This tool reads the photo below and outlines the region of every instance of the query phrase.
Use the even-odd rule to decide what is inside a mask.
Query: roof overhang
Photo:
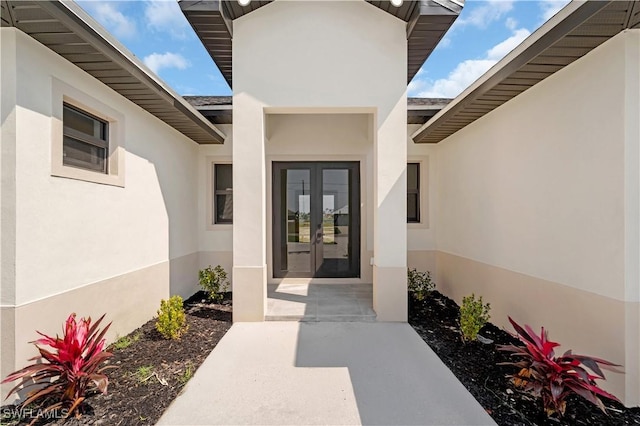
[[[438,0],[404,1],[400,7],[393,6],[390,1],[381,1],[365,0],[370,4],[406,22],[408,46],[408,82],[410,82],[459,15],[464,5],[464,0]],[[232,49],[233,27],[232,21],[263,6],[268,5],[271,1],[252,1],[246,6],[242,6],[235,0],[180,0],[179,4],[185,16],[220,70],[227,83],[232,87]]]
[[[224,134],[205,118],[193,107],[157,77],[137,58],[107,32],[74,2],[43,1],[4,0],[0,2],[2,27],[16,27],[58,54],[194,141],[201,144],[224,143]]]
[[[233,120],[232,96],[185,96],[184,98],[204,116],[216,125],[221,124],[232,124]],[[452,99],[440,98],[407,98],[407,124],[422,125],[430,119],[449,103]]]
[[[525,40],[411,136],[416,143],[437,143],[485,115],[586,54],[625,29],[632,28],[640,28],[640,1],[611,1],[592,0],[588,1],[574,1],[569,4]]]

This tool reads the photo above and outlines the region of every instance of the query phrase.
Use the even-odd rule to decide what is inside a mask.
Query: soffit
[[[465,0],[434,0],[404,1],[400,7],[395,7],[388,1],[380,1],[366,0],[371,5],[377,7],[407,23],[408,57],[408,83],[415,75],[461,12]],[[240,6],[236,0],[180,0],[179,4],[185,16],[202,42],[205,48],[220,70],[227,83],[232,87],[232,48],[233,28],[232,21],[272,2],[270,1],[252,1],[246,6]]]
[[[195,109],[158,78],[138,59],[108,33],[78,6],[72,2],[48,1],[5,1],[0,2],[2,27],[16,27],[88,73],[128,99],[196,142],[202,144],[224,143],[224,135]]]
[[[591,51],[626,28],[638,28],[640,24],[640,2],[628,1],[588,1],[571,3],[561,11],[474,83],[412,136],[416,143],[437,143],[473,122]]]

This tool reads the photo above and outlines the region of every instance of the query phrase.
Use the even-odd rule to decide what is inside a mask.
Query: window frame
[[[408,181],[408,174],[409,166],[415,165],[417,170],[417,189],[410,189],[407,182],[407,196],[411,194],[413,195],[417,195],[417,202],[416,207],[417,213],[417,217],[415,220],[411,220],[407,214],[407,223],[410,224],[422,223],[421,220],[421,183],[421,163],[409,160],[407,163],[407,179]]]
[[[432,179],[429,155],[407,155],[407,164],[414,163],[419,164],[419,214],[420,222],[407,222],[408,229],[430,229],[430,210],[431,206],[429,186],[431,177]]]
[[[232,205],[231,218],[230,220],[218,218],[218,209],[217,203],[218,195],[224,195],[233,197],[233,163],[213,163],[212,167],[213,167],[212,173],[213,177],[212,183],[213,189],[213,225],[233,225],[233,203]],[[217,189],[218,167],[220,166],[229,166],[231,173],[231,189]]]
[[[206,216],[204,225],[206,230],[211,231],[219,231],[232,229],[233,223],[216,223],[215,196],[215,164],[228,164],[232,165],[232,157],[229,155],[221,155],[219,156],[206,156],[205,168],[206,172],[206,194],[205,194],[207,202],[206,209]]]
[[[67,102],[63,102],[63,116],[65,108],[72,110],[104,125],[104,135],[100,138],[81,132],[65,125],[63,117],[63,150],[65,142],[64,139],[66,137],[79,142],[91,145],[104,149],[105,154],[103,159],[104,163],[102,171],[95,170],[90,168],[84,167],[80,164],[81,162],[71,159],[70,163],[64,156],[62,160],[65,167],[73,167],[98,173],[108,174],[109,170],[109,122],[102,119]]]
[[[97,89],[93,96],[78,89],[52,76],[51,117],[51,176],[58,178],[65,178],[79,180],[99,184],[121,187],[125,187],[125,117],[123,113],[96,99],[101,93]],[[80,112],[107,124],[107,129],[106,135],[108,143],[105,165],[105,172],[66,164],[63,159],[65,130],[63,120],[64,104]],[[84,142],[91,136],[82,134],[80,141]]]

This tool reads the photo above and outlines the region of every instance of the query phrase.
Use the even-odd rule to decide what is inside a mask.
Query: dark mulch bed
[[[409,322],[414,328],[499,425],[511,426],[518,425],[640,425],[640,408],[627,409],[614,401],[603,400],[608,410],[608,416],[597,408],[579,397],[568,399],[565,416],[561,419],[547,419],[543,412],[541,403],[530,396],[521,392],[512,385],[506,375],[515,373],[514,368],[509,366],[498,366],[497,363],[509,361],[509,354],[495,350],[498,344],[519,344],[519,341],[506,332],[488,323],[480,332],[481,336],[494,340],[490,345],[477,342],[462,343],[459,327],[459,307],[455,302],[434,290],[422,303],[409,296]]]
[[[178,396],[185,383],[185,373],[189,368],[194,372],[231,326],[231,306],[228,294],[222,305],[205,302],[204,293],[200,292],[185,302],[189,331],[178,341],[164,340],[155,329],[155,322],[151,320],[130,335],[139,339],[125,349],[114,349],[110,363],[119,367],[109,373],[110,382],[108,395],[96,394],[87,399],[81,419],[50,419],[36,424],[76,426],[81,425],[154,425],[169,405]],[[514,369],[496,364],[508,360],[508,355],[496,350],[496,344],[519,343],[511,335],[489,323],[481,331],[481,335],[494,341],[491,345],[478,342],[462,343],[459,330],[459,307],[450,299],[434,291],[421,303],[409,297],[410,323],[499,425],[640,425],[640,408],[627,409],[617,403],[605,400],[609,416],[580,398],[570,398],[564,419],[546,419],[539,402],[516,389],[506,377]],[[31,419],[20,421],[9,416],[15,407],[2,406],[2,425],[15,425],[28,423]],[[142,377],[138,374],[139,367],[153,366],[151,372]]]
[[[189,375],[185,373],[188,369],[195,371],[232,325],[230,294],[225,295],[225,301],[221,304],[215,304],[207,301],[203,292],[199,292],[185,302],[185,312],[189,329],[178,341],[164,340],[155,328],[155,320],[151,320],[128,336],[138,336],[137,340],[125,349],[110,349],[115,355],[108,361],[119,368],[108,371],[109,381],[108,395],[96,394],[86,400],[81,418],[53,419],[38,422],[37,424],[60,425],[154,425],[168,406],[180,393]],[[5,406],[2,409],[2,424],[13,425],[29,423],[32,419],[20,420],[7,418],[15,407]],[[150,367],[151,371],[143,377],[139,374],[140,367]]]

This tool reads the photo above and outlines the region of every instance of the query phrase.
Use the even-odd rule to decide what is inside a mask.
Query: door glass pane
[[[350,268],[349,249],[350,213],[349,204],[349,169],[323,169],[322,174],[322,263],[319,269],[319,274],[323,276],[338,276],[348,273]]]
[[[311,272],[311,198],[310,189],[311,185],[310,176],[310,170],[302,170],[288,169],[286,173],[286,224],[285,226],[287,238],[287,270],[290,272]]]

